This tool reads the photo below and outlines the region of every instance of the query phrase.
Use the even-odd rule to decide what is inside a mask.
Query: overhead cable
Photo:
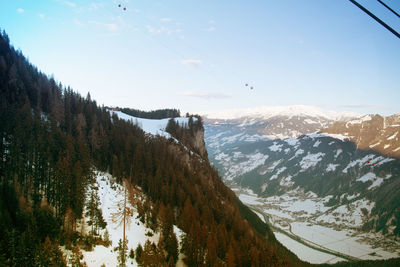
[[[376,16],[364,7],[354,0],[348,0],[355,5],[371,17],[383,26],[388,30],[394,34],[394,35],[400,39],[400,34],[397,32],[392,28]]]

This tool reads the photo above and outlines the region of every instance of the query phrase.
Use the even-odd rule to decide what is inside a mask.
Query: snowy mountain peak
[[[201,115],[209,119],[221,119],[230,120],[243,118],[250,117],[261,119],[267,119],[278,116],[285,116],[290,118],[294,116],[302,116],[309,117],[322,118],[330,120],[346,120],[350,118],[356,118],[362,115],[357,113],[351,112],[343,112],[327,111],[315,106],[301,105],[291,105],[289,106],[265,106],[254,108],[242,109],[238,109],[216,110],[212,111],[200,112]]]

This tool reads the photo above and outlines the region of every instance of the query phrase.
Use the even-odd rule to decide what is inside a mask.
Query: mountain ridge
[[[231,120],[245,118],[254,118],[267,120],[268,119],[277,116],[286,116],[290,118],[292,116],[301,116],[318,117],[330,120],[342,120],[361,116],[363,114],[352,112],[340,112],[325,110],[321,108],[316,106],[306,105],[290,105],[286,106],[263,106],[255,108],[239,109],[218,110],[210,111],[198,112],[206,119],[210,119]]]

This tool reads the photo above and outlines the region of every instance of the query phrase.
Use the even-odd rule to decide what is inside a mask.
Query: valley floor
[[[341,261],[350,260],[386,259],[400,256],[400,242],[375,233],[369,233],[361,232],[358,227],[361,225],[360,218],[354,218],[358,213],[353,213],[353,218],[346,218],[347,214],[338,210],[337,216],[340,217],[340,224],[333,223],[328,215],[332,208],[324,206],[326,199],[322,199],[311,193],[304,194],[303,192],[293,190],[279,197],[260,198],[249,189],[244,189],[233,183],[228,186],[235,192],[242,202],[249,206],[262,220],[270,225],[277,239],[290,250],[296,254],[300,259],[313,263],[333,263]],[[369,208],[367,203],[360,203],[361,207]]]

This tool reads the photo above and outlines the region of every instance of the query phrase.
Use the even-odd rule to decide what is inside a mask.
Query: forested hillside
[[[177,225],[184,233],[182,248],[189,266],[281,266],[303,264],[290,252],[278,244],[268,227],[256,216],[242,205],[238,206],[239,201],[222,182],[216,170],[210,166],[207,160],[187,151],[185,146],[165,137],[147,135],[137,126],[113,116],[103,107],[99,107],[89,94],[85,98],[48,77],[27,61],[20,51],[14,51],[7,36],[3,31],[0,37],[0,166],[0,263],[7,266],[62,266],[67,263],[58,245],[74,246],[94,241],[76,231],[77,224],[83,215],[86,191],[94,181],[94,170],[108,172],[119,180],[126,179],[132,184],[139,187],[151,202],[146,220],[153,223],[153,228],[158,230],[160,222],[164,224],[163,229],[171,229],[172,225]],[[158,251],[159,255],[143,265],[154,266],[172,266],[177,258],[172,256],[167,243]],[[169,128],[170,132],[178,139],[192,135],[181,130]],[[202,130],[202,123],[185,130]]]
[[[180,117],[180,111],[176,109],[162,109],[150,111],[148,112],[130,108],[121,108],[120,110],[124,113],[135,117],[151,119],[162,119],[167,118]]]

